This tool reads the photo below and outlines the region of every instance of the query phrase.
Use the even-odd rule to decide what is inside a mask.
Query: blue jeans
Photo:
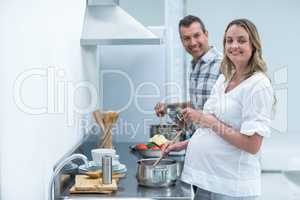
[[[195,200],[257,200],[258,198],[257,196],[241,197],[233,197],[221,194],[215,193],[208,191],[202,189],[195,186],[193,186],[194,194],[195,194],[194,199]]]

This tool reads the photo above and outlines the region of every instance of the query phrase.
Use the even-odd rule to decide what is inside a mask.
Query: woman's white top
[[[260,152],[254,155],[249,153],[234,146],[223,139],[210,129],[199,127],[193,135],[188,144],[183,172],[181,177],[183,181],[197,186],[203,189],[213,192],[238,197],[260,195],[261,191],[261,179]],[[220,75],[213,89],[210,97],[207,101],[204,107],[204,112],[213,114],[221,121],[237,130],[242,134],[250,136],[256,133],[264,137],[270,136],[270,125],[274,101],[273,89],[269,80],[263,73],[258,72],[242,82],[233,89],[226,93],[225,92],[228,83],[223,75]]]

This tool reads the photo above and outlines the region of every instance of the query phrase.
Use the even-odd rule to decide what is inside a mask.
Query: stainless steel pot
[[[165,136],[166,139],[171,140],[176,136],[176,132],[180,130],[180,128],[175,124],[161,124],[163,125],[158,124],[156,125],[151,125],[150,128],[150,137],[152,137],[157,134],[161,134],[161,135]],[[178,140],[174,141],[176,142],[183,141],[185,138],[184,134],[181,134],[181,135]]]
[[[138,181],[139,185],[150,187],[165,187],[173,185],[176,183],[177,175],[178,175],[177,170],[177,164],[175,160],[167,159],[162,159],[158,165],[154,167],[152,166],[156,160],[158,158],[152,158],[148,159],[142,159],[137,162],[138,164],[137,173],[136,177]]]

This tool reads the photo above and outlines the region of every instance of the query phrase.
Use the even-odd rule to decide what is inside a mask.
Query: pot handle
[[[167,178],[168,171],[167,168],[159,168],[155,167],[152,172],[152,175],[154,182],[158,183],[162,182],[166,182]]]

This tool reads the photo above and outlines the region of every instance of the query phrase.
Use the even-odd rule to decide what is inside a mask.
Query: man
[[[219,67],[222,59],[221,53],[217,51],[214,47],[209,46],[208,39],[208,32],[205,27],[204,23],[196,16],[188,15],[182,19],[179,23],[179,31],[181,40],[183,45],[185,49],[193,58],[191,62],[191,70],[189,78],[189,86],[190,100],[191,101],[187,102],[168,104],[160,102],[155,107],[155,111],[158,116],[163,116],[166,112],[167,107],[174,107],[178,106],[184,109],[184,117],[192,120],[197,119],[199,114],[197,110],[202,109],[211,92],[212,88],[220,73]],[[195,129],[193,125],[190,131],[194,132]]]

